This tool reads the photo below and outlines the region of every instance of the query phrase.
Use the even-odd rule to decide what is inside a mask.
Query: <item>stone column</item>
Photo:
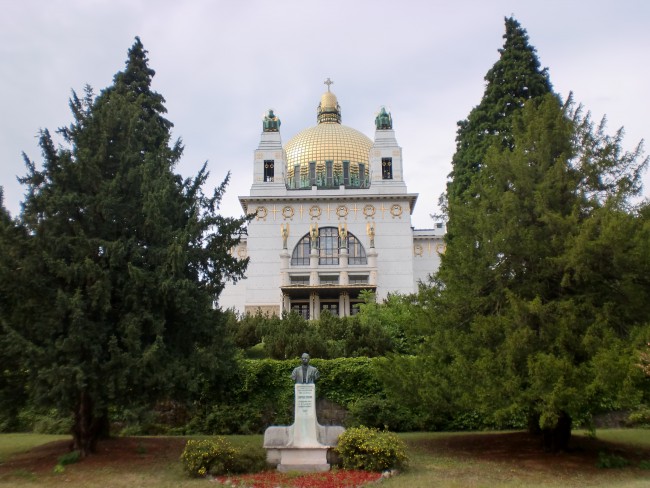
[[[339,296],[339,317],[346,317],[350,315],[350,303],[349,294],[346,292],[341,292]]]
[[[290,312],[291,307],[290,303],[290,299],[289,295],[285,294],[282,295],[281,313],[285,311]]]
[[[377,286],[377,258],[378,254],[375,248],[370,248],[367,254],[368,261],[368,265],[370,269],[369,284],[372,285]]]
[[[317,249],[312,248],[310,252],[310,286],[318,286],[320,283],[318,272],[318,265],[319,257]]]
[[[280,276],[281,286],[286,286],[290,285],[289,267],[290,263],[290,255],[287,249],[283,249],[280,253]]]
[[[339,251],[339,267],[340,271],[339,280],[339,284],[346,287],[349,283],[348,262],[348,252],[347,248],[341,248]]]
[[[312,292],[310,295],[310,319],[320,319],[320,301],[318,293]]]

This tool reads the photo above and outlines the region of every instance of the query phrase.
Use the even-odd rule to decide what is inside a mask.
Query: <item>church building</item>
[[[444,249],[444,226],[436,223],[434,229],[418,230],[411,227],[411,216],[417,200],[417,194],[409,193],[404,180],[402,150],[396,139],[391,115],[382,107],[376,117],[374,140],[354,129],[341,124],[341,109],[328,81],[317,109],[317,125],[303,130],[282,145],[279,119],[270,109],[264,119],[260,142],[254,153],[253,180],[249,195],[239,197],[244,213],[255,214],[240,244],[233,252],[240,258],[251,258],[244,278],[235,284],[228,283],[219,300],[222,309],[233,308],[240,313],[262,313],[279,314],[292,309],[307,318],[318,319],[322,309],[339,316],[354,315],[362,301],[361,292],[368,289],[381,301],[390,293],[414,293],[419,281],[424,281],[439,267],[439,255]]]

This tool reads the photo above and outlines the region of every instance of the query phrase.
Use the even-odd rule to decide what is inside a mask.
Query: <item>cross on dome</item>
[[[328,77],[324,84],[326,84],[328,89],[328,92],[330,92],[330,85],[334,84],[334,82]]]

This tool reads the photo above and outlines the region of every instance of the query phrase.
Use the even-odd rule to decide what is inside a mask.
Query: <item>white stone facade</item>
[[[408,193],[403,177],[402,152],[396,140],[391,121],[391,128],[377,129],[367,159],[360,161],[338,161],[326,152],[334,145],[340,154],[345,154],[345,144],[367,144],[368,139],[348,142],[349,130],[343,126],[345,138],[321,140],[316,126],[309,142],[315,161],[322,149],[324,159],[300,165],[288,159],[278,129],[262,132],[259,146],[254,154],[253,179],[250,195],[239,197],[244,211],[255,216],[248,226],[247,234],[233,254],[251,258],[244,279],[227,285],[218,301],[221,308],[233,308],[240,313],[266,312],[278,314],[293,309],[309,318],[318,318],[323,308],[342,317],[356,313],[360,290],[374,291],[380,301],[390,293],[414,293],[419,282],[424,280],[439,267],[439,255],[444,249],[444,227],[438,223],[435,229],[415,230],[411,227],[411,215],[418,195]],[[322,97],[319,115],[327,110],[323,103],[335,104],[329,113],[341,114],[336,97],[328,91]],[[331,131],[337,121],[325,120],[322,127]],[[354,179],[353,170],[359,175]]]

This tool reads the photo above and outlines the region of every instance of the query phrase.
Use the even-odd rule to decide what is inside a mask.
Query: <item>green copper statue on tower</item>
[[[386,112],[385,107],[381,107],[381,109],[375,120],[376,128],[378,130],[392,130],[392,117],[390,113]]]
[[[281,123],[280,119],[274,114],[273,109],[269,109],[263,120],[263,132],[278,132],[280,127]]]

